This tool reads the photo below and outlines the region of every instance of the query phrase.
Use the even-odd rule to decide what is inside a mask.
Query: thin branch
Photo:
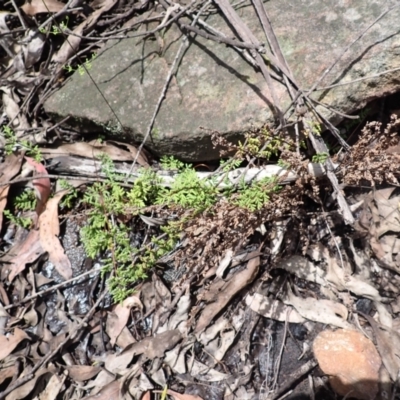
[[[100,272],[101,268],[95,268],[91,270],[81,274],[80,275],[68,280],[55,285],[51,287],[36,293],[30,296],[28,296],[17,303],[14,303],[4,307],[5,311],[6,310],[17,307],[25,303],[47,294],[59,289],[59,288],[64,287],[75,281],[79,280],[84,277],[95,273]]]
[[[342,82],[319,88],[314,89],[314,92],[323,91],[337,87],[341,86],[348,85],[366,80],[374,79],[383,75],[398,71],[400,70],[400,67],[392,69],[386,70],[376,74],[360,78],[346,82]]]

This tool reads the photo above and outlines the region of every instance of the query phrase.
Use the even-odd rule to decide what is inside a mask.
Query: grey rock
[[[218,158],[218,150],[213,148],[210,137],[214,130],[235,141],[250,129],[272,121],[272,114],[268,105],[271,95],[261,73],[257,71],[235,50],[227,46],[196,36],[190,39],[190,45],[183,58],[176,76],[172,80],[155,122],[151,137],[146,141],[146,146],[157,154],[174,155],[185,160],[209,160]],[[66,84],[45,102],[45,111],[57,120],[71,114],[70,123],[85,132],[102,129],[113,131],[122,139],[139,142],[143,139],[182,37],[177,26],[172,26],[163,35],[164,46],[152,37],[146,39],[134,38],[110,42],[102,53],[92,62],[91,75],[122,123],[121,130],[114,115],[87,74],[80,76],[76,72]],[[302,89],[310,88],[314,82],[331,64],[348,44],[388,7],[387,0],[342,0],[334,2],[326,0],[270,0],[264,4],[286,59]],[[369,30],[363,38],[355,43],[321,83],[320,87],[373,75],[399,66],[400,39],[399,32],[400,9],[395,8]],[[369,101],[397,91],[400,86],[400,71],[378,77],[313,93],[314,98],[347,114],[361,108]],[[253,7],[247,4],[236,11],[262,43],[266,40]],[[205,21],[228,36],[233,37],[231,29],[221,15],[213,14]],[[291,101],[282,83],[273,81],[281,109],[287,108]],[[339,116],[322,108],[322,112],[335,124],[341,120]]]

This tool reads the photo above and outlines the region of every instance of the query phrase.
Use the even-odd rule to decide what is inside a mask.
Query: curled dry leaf
[[[145,338],[140,341],[128,346],[120,355],[121,357],[127,354],[129,354],[131,358],[136,355],[143,354],[146,358],[151,360],[157,358],[161,358],[164,356],[165,352],[175,347],[177,343],[182,340],[182,336],[178,329],[174,329],[176,330],[166,331],[154,336]]]
[[[191,367],[190,374],[196,379],[203,381],[212,382],[216,382],[224,380],[228,378],[228,375],[220,372],[196,360],[194,360]]]
[[[131,312],[131,308],[136,306],[142,310],[143,306],[139,299],[137,295],[133,295],[124,300],[122,304],[117,304],[112,314],[110,312],[109,316],[113,315],[113,317],[107,319],[107,333],[110,337],[110,343],[113,347],[116,342],[118,337],[127,323]]]
[[[46,43],[45,37],[46,36],[36,30],[30,30],[25,40],[24,39],[25,44],[23,46],[23,58],[26,70],[35,65],[41,58],[45,43]]]
[[[61,10],[66,5],[56,0],[32,0],[30,1],[26,1],[24,5],[21,8],[26,15],[32,16],[41,13],[53,13]]]
[[[18,367],[16,364],[9,367],[4,368],[0,370],[0,384],[4,384],[2,383],[7,379],[11,378],[18,373]]]
[[[222,278],[224,274],[226,269],[228,268],[231,263],[233,255],[234,254],[232,249],[228,249],[225,253],[225,254],[222,258],[218,267],[216,271],[216,276]]]
[[[170,318],[168,322],[168,329],[172,330],[173,329],[179,329],[183,334],[187,331],[185,322],[187,321],[190,308],[191,304],[191,296],[187,295],[183,295],[180,299],[177,305],[177,308],[173,315]]]
[[[148,391],[144,393],[141,400],[151,400],[151,393],[152,392]]]
[[[14,334],[9,336],[1,335],[0,338],[0,360],[2,360],[12,353],[13,350],[17,347],[20,342],[26,339],[29,339],[29,337],[25,332],[18,328],[15,328],[14,333]]]
[[[69,190],[64,190],[59,192],[52,198],[48,201],[46,209],[41,215],[39,219],[39,226],[40,242],[44,250],[48,252],[49,256],[49,261],[53,263],[56,269],[64,279],[69,280],[72,276],[72,269],[71,264],[58,238],[59,233],[58,204],[61,199]]]

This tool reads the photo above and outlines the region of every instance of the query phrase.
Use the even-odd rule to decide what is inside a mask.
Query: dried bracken
[[[352,146],[351,150],[340,161],[340,155],[338,158],[340,163],[339,172],[342,177],[343,181],[346,185],[357,185],[363,183],[368,182],[373,186],[385,182],[398,185],[398,176],[400,157],[400,149],[398,132],[400,125],[400,120],[398,116],[392,115],[390,121],[384,130],[380,122],[370,122],[363,128],[359,139],[356,144]]]

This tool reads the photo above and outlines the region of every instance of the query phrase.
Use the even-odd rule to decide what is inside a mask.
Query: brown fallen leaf
[[[25,265],[33,262],[37,260],[44,252],[39,239],[39,231],[35,230],[31,230],[26,238],[22,243],[18,243],[14,245],[4,257],[2,257],[2,261],[6,261],[10,262],[10,266],[9,270],[8,279],[11,282],[19,273],[25,269]]]
[[[0,384],[4,384],[2,383],[7,379],[11,378],[18,373],[18,367],[15,363],[15,365],[8,367],[5,368],[0,370]]]
[[[33,378],[22,385],[18,387],[14,390],[8,395],[7,394],[6,400],[18,400],[27,398],[32,392],[37,384],[39,379],[45,374],[49,375],[52,373],[47,369],[43,369],[35,373]],[[19,378],[21,378],[29,373],[29,369],[25,369],[22,374]],[[33,396],[29,397],[33,399]]]
[[[75,54],[79,46],[82,39],[83,34],[83,30],[87,24],[86,20],[76,26],[72,32],[75,35],[68,35],[68,40],[65,40],[58,51],[53,54],[51,61],[62,65],[67,62],[70,57]]]
[[[84,397],[82,400],[117,400],[121,397],[119,396],[120,392],[120,385],[118,381],[113,381],[102,388],[97,394]]]
[[[136,306],[142,310],[143,306],[140,301],[138,295],[134,295],[124,300],[122,304],[117,304],[113,312],[114,313],[109,313],[109,317],[107,320],[107,324],[106,331],[110,338],[110,342],[111,346],[114,346],[116,342],[118,337],[127,323],[129,318],[132,307]]]
[[[107,142],[92,141],[90,142],[79,142],[64,144],[54,149],[45,148],[41,150],[42,154],[46,156],[52,156],[75,155],[87,158],[98,158],[103,154],[107,154],[113,161],[133,161],[134,159],[132,152],[124,150]],[[143,167],[149,165],[142,158],[140,163]]]
[[[89,380],[98,374],[102,369],[101,367],[92,366],[86,365],[75,365],[71,366],[67,366],[66,368],[68,371],[69,375],[72,379],[80,382],[83,381]]]
[[[57,374],[53,374],[47,384],[45,389],[44,390],[40,395],[40,400],[56,400],[64,384],[66,377],[65,375],[58,376]]]
[[[256,276],[260,262],[260,257],[256,257],[249,260],[246,267],[241,271],[233,275],[228,282],[223,281],[219,281],[215,284],[211,285],[206,301],[209,299],[210,304],[207,305],[202,312],[197,322],[195,333],[197,334],[203,331],[209,324],[214,317],[226,306],[233,296],[249,284]]]
[[[150,391],[146,391],[143,395],[141,399],[142,400],[151,400],[151,393]]]
[[[111,140],[106,143],[114,143],[120,146],[125,147],[127,148],[132,155],[134,160],[136,158],[138,151],[136,147],[130,144],[112,140],[111,142]],[[137,163],[142,166],[147,167],[149,166],[148,158],[145,153],[144,149],[143,148],[141,152],[137,158]]]
[[[72,269],[71,264],[58,238],[59,232],[60,232],[58,214],[58,204],[61,199],[69,190],[64,190],[59,192],[47,202],[46,210],[40,215],[39,222],[39,228],[40,242],[43,249],[49,253],[49,261],[53,263],[56,269],[60,274],[63,277],[67,280],[72,277]]]
[[[32,16],[41,13],[52,13],[60,11],[66,5],[56,0],[32,0],[26,2],[21,8],[26,15]]]
[[[166,331],[150,337],[146,337],[140,341],[127,346],[119,355],[110,355],[105,362],[105,366],[106,370],[112,373],[117,373],[120,371],[125,369],[127,365],[131,362],[134,356],[143,354],[146,359],[154,360],[156,358],[163,358],[165,353],[175,347],[182,339],[182,334],[176,329],[174,330]]]
[[[18,328],[14,328],[14,334],[7,337],[8,336],[2,335],[0,337],[0,360],[2,360],[6,357],[11,354],[14,349],[15,349],[22,340],[29,339],[29,337],[25,332]]]

